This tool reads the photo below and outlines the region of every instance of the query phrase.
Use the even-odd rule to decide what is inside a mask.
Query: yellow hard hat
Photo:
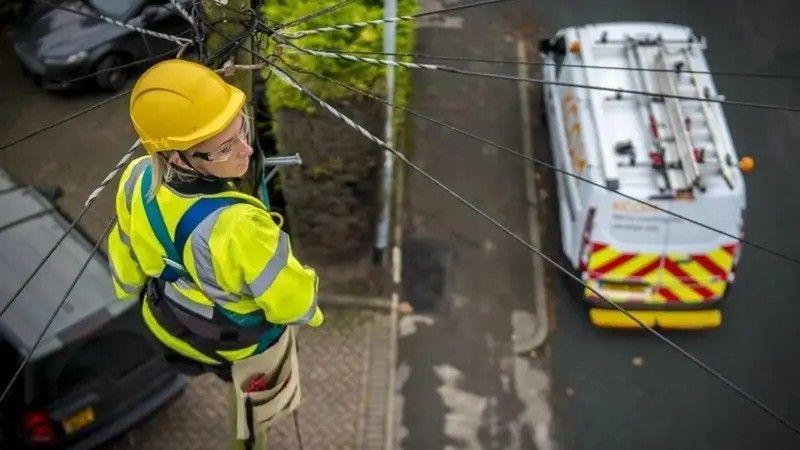
[[[234,120],[242,109],[246,99],[242,91],[226,82],[212,70],[195,62],[177,59],[173,59],[158,63],[142,74],[135,84],[130,98],[130,115],[135,129],[149,154],[171,150],[186,150],[220,133]]]

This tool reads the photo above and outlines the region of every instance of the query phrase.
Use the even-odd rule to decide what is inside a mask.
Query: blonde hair
[[[148,200],[152,200],[156,195],[161,186],[165,182],[169,182],[178,179],[185,182],[193,181],[202,176],[200,173],[196,175],[175,170],[168,161],[176,151],[162,151],[154,154],[150,156],[152,166],[151,179],[151,184],[150,189],[147,194]]]

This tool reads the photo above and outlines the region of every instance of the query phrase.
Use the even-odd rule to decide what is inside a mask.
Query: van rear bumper
[[[704,300],[700,302],[671,302],[667,303],[659,302],[653,302],[641,299],[620,298],[612,294],[600,291],[607,299],[616,303],[627,310],[650,311],[688,311],[709,309],[715,307],[724,296],[711,299]],[[603,309],[614,309],[609,303],[587,290],[584,300],[591,305]]]
[[[655,328],[682,330],[697,330],[715,328],[721,326],[721,312],[717,309],[707,309],[703,310],[671,311],[661,311],[651,310],[647,311],[635,310],[627,311],[645,325]],[[635,321],[619,310],[613,309],[592,308],[589,313],[590,319],[593,325],[603,328],[628,329],[637,329],[642,327]]]
[[[723,281],[719,282],[715,281],[704,284],[695,283],[680,285],[652,285],[635,281],[591,279],[585,281],[592,289],[585,289],[584,294],[586,301],[602,308],[611,308],[609,304],[598,296],[594,291],[598,292],[607,299],[616,302],[627,309],[648,310],[686,310],[709,309],[725,296],[730,283]]]

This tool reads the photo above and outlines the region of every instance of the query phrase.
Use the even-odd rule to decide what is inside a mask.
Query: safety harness
[[[210,320],[184,307],[178,302],[164,294],[165,283],[183,280],[194,285],[194,282],[183,264],[183,251],[190,236],[203,220],[219,209],[247,201],[237,197],[204,197],[198,200],[181,216],[176,227],[174,242],[171,238],[156,198],[149,199],[147,194],[150,190],[152,179],[152,167],[148,165],[142,173],[141,186],[141,194],[147,219],[151,228],[166,254],[164,258],[165,267],[159,276],[149,282],[145,297],[159,324],[175,337],[185,340],[203,354],[226,365],[217,355],[218,350],[237,350],[257,344],[254,354],[262,352],[276,342],[285,330],[286,326],[272,324],[266,321],[262,311],[246,314],[240,314],[229,311],[214,302],[213,315]]]

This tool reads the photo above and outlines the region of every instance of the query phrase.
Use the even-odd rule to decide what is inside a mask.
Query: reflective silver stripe
[[[195,265],[196,272],[199,279],[201,290],[214,301],[223,304],[231,301],[238,300],[236,296],[225,292],[218,284],[214,272],[210,248],[208,242],[210,239],[213,228],[219,216],[225,208],[222,208],[215,211],[203,220],[192,233],[190,237]]]
[[[121,228],[119,222],[116,226],[120,240],[123,244],[127,247],[129,256],[131,260],[138,263],[138,259],[134,252],[133,248],[131,245],[130,238]]]
[[[289,248],[289,236],[280,230],[278,243],[276,251],[272,257],[267,263],[262,271],[248,286],[250,293],[253,297],[261,296],[272,284],[280,272],[288,264]]]
[[[124,186],[126,198],[126,204],[128,211],[130,211],[135,187],[137,181],[139,177],[142,172],[146,167],[146,165],[150,163],[149,159],[144,159],[140,161],[132,168],[128,178],[126,181]]]
[[[308,324],[313,317],[316,311],[318,302],[316,294],[315,295],[311,306],[301,318],[290,324],[293,325],[304,325]]]
[[[213,307],[201,304],[194,301],[184,295],[170,283],[166,283],[164,292],[166,297],[177,304],[186,309],[209,320],[213,319]]]
[[[116,227],[117,228],[120,240],[123,244],[130,248],[131,246],[130,237],[123,231],[119,225],[118,223]]]
[[[125,292],[129,294],[138,294],[142,286],[137,286],[125,283],[121,281],[114,267],[113,262],[109,261],[109,265],[110,271],[114,280],[119,286]]]

